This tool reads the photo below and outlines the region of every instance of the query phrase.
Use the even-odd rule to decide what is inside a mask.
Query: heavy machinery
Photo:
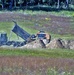
[[[0,33],[0,46],[3,45],[5,45],[8,40],[7,35],[6,33]]]
[[[51,36],[47,33],[43,31],[39,31],[37,34],[37,37],[41,40],[46,44],[50,42],[51,38]]]
[[[24,30],[18,25],[17,24],[15,21],[13,21],[15,24],[12,30],[12,32],[14,32],[17,36],[22,38],[24,41],[23,42],[17,41],[12,41],[8,40],[7,34],[5,33],[1,33],[0,36],[0,46],[5,45],[9,45],[7,46],[14,45],[12,46],[17,47],[25,45],[25,44],[35,40],[36,36],[34,35],[29,34],[29,33]],[[10,38],[11,38],[11,37],[10,36]]]
[[[27,41],[28,41],[29,38],[30,40],[31,35],[27,32],[21,28],[17,25],[16,24],[12,30],[12,32],[13,32],[18,36]]]
[[[34,35],[32,35],[24,30],[18,25],[17,24],[15,21],[13,21],[15,24],[13,28],[12,27],[12,32],[14,32],[17,36],[22,38],[24,41],[22,42],[19,41],[21,40],[17,41],[12,41],[14,40],[10,41],[9,38],[8,40],[7,33],[1,33],[0,36],[0,46],[5,45],[9,45],[7,46],[13,45],[13,47],[19,47],[31,42],[37,39],[38,38],[42,44],[42,45],[46,45],[44,43],[44,39],[45,39],[48,40],[49,40],[49,38],[47,39],[47,36],[45,35],[49,35],[43,31],[38,32],[37,35],[32,34]]]

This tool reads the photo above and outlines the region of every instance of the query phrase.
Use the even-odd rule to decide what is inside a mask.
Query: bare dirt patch
[[[37,72],[41,72],[42,74],[40,75],[47,75],[45,74],[48,68],[54,68],[58,71],[61,71],[59,70],[64,71],[65,71],[65,70],[69,72],[69,71],[73,72],[74,70],[74,60],[72,59],[58,58],[45,58],[39,57],[41,58],[37,57],[32,57],[18,56],[12,56],[8,57],[7,55],[7,57],[3,56],[5,57],[1,56],[0,59],[0,74],[3,75],[7,75],[7,74],[10,75],[11,73],[15,75],[18,73],[21,75],[23,75],[23,73],[27,74],[25,73],[28,72],[28,75],[30,75],[35,72],[36,73]],[[38,74],[33,74],[36,75]],[[6,74],[4,74],[5,72]]]
[[[34,28],[39,30],[42,29],[53,33],[64,34],[74,34],[74,24],[73,26],[74,22],[74,19],[70,17],[64,17],[51,15],[47,14],[48,15],[44,14],[46,15],[37,15],[39,14],[35,15],[30,15],[26,14],[18,13],[17,14],[12,12],[13,13],[8,13],[10,12],[6,13],[0,13],[0,22],[8,21],[8,22],[13,20],[18,21],[23,21],[30,22],[34,25],[30,26],[32,25],[28,26],[29,27]]]

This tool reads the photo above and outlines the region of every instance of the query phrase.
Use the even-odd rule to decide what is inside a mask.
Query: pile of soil
[[[37,48],[35,49],[39,48],[43,48],[52,49],[58,49],[56,48],[63,49],[70,49],[74,50],[74,40],[65,40],[58,38],[54,38],[56,39],[53,39],[49,42],[51,43],[45,44],[45,43],[40,41],[39,39],[29,43],[19,48],[24,48],[33,49]]]
[[[74,50],[74,40],[65,40],[58,38],[60,39],[55,39],[51,40],[49,44],[46,45],[46,48],[53,49],[61,48],[66,49],[70,49]]]

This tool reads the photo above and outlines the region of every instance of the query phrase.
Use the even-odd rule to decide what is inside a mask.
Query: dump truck
[[[34,40],[35,40],[36,36],[34,34],[32,35],[26,31],[24,30],[19,26],[15,23],[14,28],[13,26],[12,32],[13,32],[18,36],[20,37],[28,43]]]
[[[13,41],[8,40],[7,33],[1,33],[0,36],[0,46],[5,45],[9,45],[7,46],[13,45],[15,47],[19,47],[31,42],[37,39],[38,38],[43,46],[44,46],[47,42],[48,44],[50,40],[51,39],[48,33],[43,32],[45,31],[39,31],[35,36],[34,34],[32,35],[23,29],[14,21],[13,21],[15,24],[11,31],[17,35],[17,36],[22,38],[24,41],[22,42],[21,43],[19,39],[19,41],[15,41],[11,40]],[[46,39],[46,43],[45,42]]]

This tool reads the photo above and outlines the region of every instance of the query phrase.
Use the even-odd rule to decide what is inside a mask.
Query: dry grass
[[[39,75],[39,73],[42,73],[40,75],[47,75],[47,70],[50,68],[52,68],[59,72],[60,71],[69,71],[67,72],[71,71],[72,74],[74,70],[74,60],[72,59],[57,58],[45,58],[39,57],[41,58],[37,57],[33,57],[19,56],[9,56],[11,57],[5,56],[7,57],[3,56],[0,56],[0,75]]]

